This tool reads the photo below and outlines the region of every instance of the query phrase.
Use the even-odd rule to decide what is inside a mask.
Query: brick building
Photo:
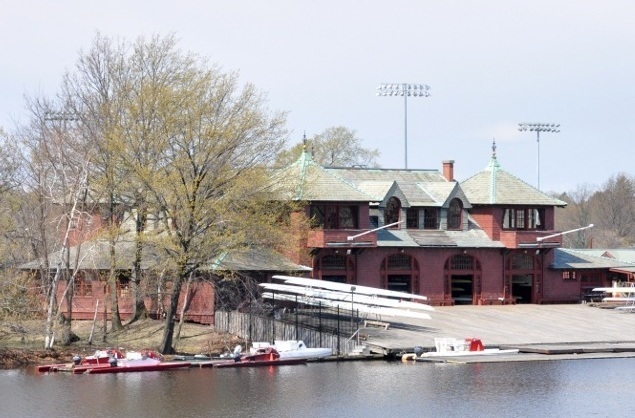
[[[515,303],[578,303],[586,289],[572,272],[580,267],[566,262],[566,253],[557,254],[563,240],[554,227],[555,211],[567,203],[545,194],[503,169],[497,159],[494,144],[491,158],[486,168],[460,183],[454,179],[454,161],[443,161],[442,170],[385,169],[321,167],[305,151],[294,164],[277,172],[279,183],[294,190],[289,198],[306,203],[305,215],[312,219],[313,227],[296,253],[295,262],[312,267],[312,278],[389,289],[428,296],[432,305]],[[597,265],[590,285],[605,285],[612,277],[608,267]]]

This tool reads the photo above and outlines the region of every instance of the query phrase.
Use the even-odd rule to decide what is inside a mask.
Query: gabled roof
[[[566,202],[560,200],[549,196],[506,171],[501,167],[496,158],[494,144],[492,157],[487,167],[482,171],[462,182],[461,186],[471,204],[476,205],[526,205],[557,206],[562,207],[566,206]]]
[[[634,267],[633,261],[629,262],[605,256],[606,252],[617,252],[622,250],[604,250],[578,249],[572,249],[558,248],[554,250],[554,261],[550,267],[554,269],[607,269],[623,267]],[[635,250],[624,250],[622,252],[627,252],[635,253]],[[635,254],[631,254],[631,259]]]
[[[328,167],[324,169],[330,172],[337,172],[339,176],[355,184],[361,183],[365,181],[385,181],[388,179],[399,182],[448,182],[438,170],[426,169],[384,169],[380,168],[340,167]]]
[[[409,182],[402,182],[398,184],[402,192],[407,198],[409,206],[440,206],[441,202],[437,199],[423,187],[421,183]]]
[[[360,202],[367,202],[377,199],[372,195],[368,194],[349,182],[317,164],[306,151],[303,151],[299,159],[288,167],[276,170],[273,175],[281,198],[285,199],[309,201],[337,201]]]
[[[272,250],[265,248],[251,248],[243,250],[235,250],[220,257],[212,264],[211,269],[214,270],[240,271],[252,271],[295,272],[303,272],[312,271],[311,267],[296,264],[280,254]]]
[[[88,241],[83,243],[79,246],[70,247],[68,250],[71,269],[75,269],[75,260],[79,261],[77,268],[79,270],[108,270],[110,267],[110,250],[111,244],[109,240],[98,240]],[[134,240],[120,239],[115,243],[115,269],[129,270],[133,266],[136,244]],[[142,254],[141,268],[146,269],[152,266],[159,264],[161,258],[153,251],[148,246],[144,246]],[[57,266],[64,267],[63,254],[60,250],[48,254],[49,265],[53,268]],[[18,266],[19,269],[26,270],[38,270],[44,266],[45,259],[37,259]]]
[[[374,202],[384,202],[393,195],[401,198],[404,207],[420,206],[441,207],[455,190],[461,187],[455,182],[450,182],[437,170],[430,170],[362,168],[328,167],[326,170],[334,174],[367,193],[374,196]]]
[[[207,267],[211,270],[244,271],[274,271],[278,272],[301,271],[312,271],[310,267],[296,264],[280,254],[268,248],[251,248],[243,250],[236,249],[219,257]],[[71,264],[71,270],[75,268],[74,261],[79,249],[79,262],[77,270],[110,270],[110,242],[105,240],[87,241],[80,246],[69,248]],[[130,270],[133,265],[136,244],[134,240],[120,240],[115,243],[115,260],[117,270]],[[151,246],[143,245],[141,269],[146,270],[159,265],[162,259]],[[43,267],[44,260],[34,260],[17,267],[22,270],[38,270]],[[61,263],[61,253],[57,251],[49,255],[49,264],[54,267]]]

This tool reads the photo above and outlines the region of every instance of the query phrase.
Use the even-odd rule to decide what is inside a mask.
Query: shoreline
[[[493,306],[466,305],[434,308],[431,320],[390,319],[389,327],[360,326],[360,344],[365,346],[369,355],[351,356],[347,355],[331,360],[340,361],[385,358],[400,359],[403,354],[413,352],[415,346],[423,346],[426,352],[434,350],[434,338],[479,338],[486,348],[519,349],[519,355],[510,361],[635,357],[635,314],[614,309],[603,309],[586,304],[564,305],[515,305]],[[67,347],[59,346],[52,350],[39,349],[42,321],[33,321],[29,327],[21,325],[13,340],[3,337],[0,341],[0,367],[23,366],[48,362],[71,362],[73,354],[88,355],[98,348],[121,347],[132,350],[159,347],[163,322],[156,320],[144,320],[126,326],[124,330],[107,334],[107,341],[100,344],[86,345],[92,321],[82,321],[73,325],[73,330],[80,338],[79,342]],[[178,354],[216,354],[229,351],[238,343],[245,344],[237,337],[215,333],[213,327],[197,324],[184,324],[176,349]],[[485,359],[481,355],[478,360],[482,362],[501,361],[504,357]],[[452,362],[474,362],[455,357]],[[9,327],[4,322],[0,327],[0,332]]]

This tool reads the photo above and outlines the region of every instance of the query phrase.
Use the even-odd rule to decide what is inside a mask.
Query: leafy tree
[[[266,167],[285,143],[284,113],[271,114],[265,106],[265,97],[249,84],[240,88],[237,75],[212,68],[193,54],[179,51],[173,37],[155,37],[147,41],[140,37],[131,49],[132,53],[113,60],[125,67],[119,71],[126,82],[109,90],[109,104],[115,103],[112,123],[105,124],[101,134],[114,138],[108,147],[119,147],[117,155],[122,158],[104,160],[104,165],[121,162],[129,185],[116,191],[133,197],[133,204],[142,218],[147,210],[154,210],[154,221],[162,226],[145,234],[143,243],[157,247],[171,271],[169,292],[170,302],[166,310],[166,323],[160,350],[164,353],[172,352],[174,324],[182,286],[194,271],[207,269],[215,259],[234,249],[252,245],[266,245],[276,240],[275,216],[271,216],[271,202],[269,198]],[[103,56],[110,56],[110,50],[105,46]]]
[[[298,159],[303,149],[307,149],[311,153],[314,160],[319,164],[325,166],[338,166],[345,167],[349,166],[378,167],[380,166],[377,160],[380,154],[377,149],[367,149],[361,146],[362,140],[356,136],[356,131],[340,126],[328,128],[323,132],[310,139],[306,139],[301,143],[297,144],[290,149],[282,152],[277,156],[276,166],[285,166],[290,164]]]

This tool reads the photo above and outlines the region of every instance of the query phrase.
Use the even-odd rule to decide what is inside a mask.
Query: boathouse
[[[277,172],[280,183],[295,190],[290,198],[306,203],[304,215],[313,220],[313,228],[309,231],[304,248],[299,248],[293,261],[312,267],[311,278],[381,288],[428,296],[431,305],[545,303],[579,303],[592,286],[607,285],[619,272],[614,269],[625,264],[613,260],[609,267],[605,260],[599,264],[585,263],[586,272],[575,272],[580,265],[565,262],[566,253],[558,254],[563,239],[555,227],[555,211],[566,206],[565,202],[544,193],[505,170],[498,161],[494,143],[491,158],[484,169],[461,183],[454,178],[454,161],[443,161],[441,170],[322,167],[305,151],[295,163]]]
[[[454,161],[442,161],[442,169],[391,169],[352,167],[322,167],[305,150],[292,165],[273,171],[274,181],[281,186],[275,199],[290,199],[302,204],[303,209],[291,217],[310,219],[310,230],[297,242],[290,242],[282,255],[267,249],[251,248],[248,253],[235,252],[210,261],[206,269],[197,273],[190,285],[183,287],[178,310],[187,320],[213,324],[219,296],[214,283],[217,272],[229,272],[261,282],[270,281],[274,274],[291,274],[353,285],[362,285],[427,296],[431,305],[451,305],[578,303],[592,297],[591,288],[610,285],[612,281],[626,281],[635,278],[635,261],[614,256],[616,250],[590,251],[561,249],[562,239],[555,227],[555,212],[567,204],[542,192],[505,170],[497,159],[495,145],[484,169],[460,183],[454,177]],[[109,317],[107,279],[110,267],[108,242],[100,242],[90,235],[74,236],[70,257],[80,261],[73,288],[73,318],[92,319],[96,314]],[[117,242],[117,291],[121,318],[125,320],[132,314],[132,259],[135,241],[123,234]],[[142,265],[145,304],[151,314],[160,318],[170,279],[161,282],[160,257],[144,249]],[[20,267],[25,270],[41,270],[41,261],[36,260]],[[58,299],[62,300],[65,284],[58,285]],[[62,303],[62,313],[69,309]]]

